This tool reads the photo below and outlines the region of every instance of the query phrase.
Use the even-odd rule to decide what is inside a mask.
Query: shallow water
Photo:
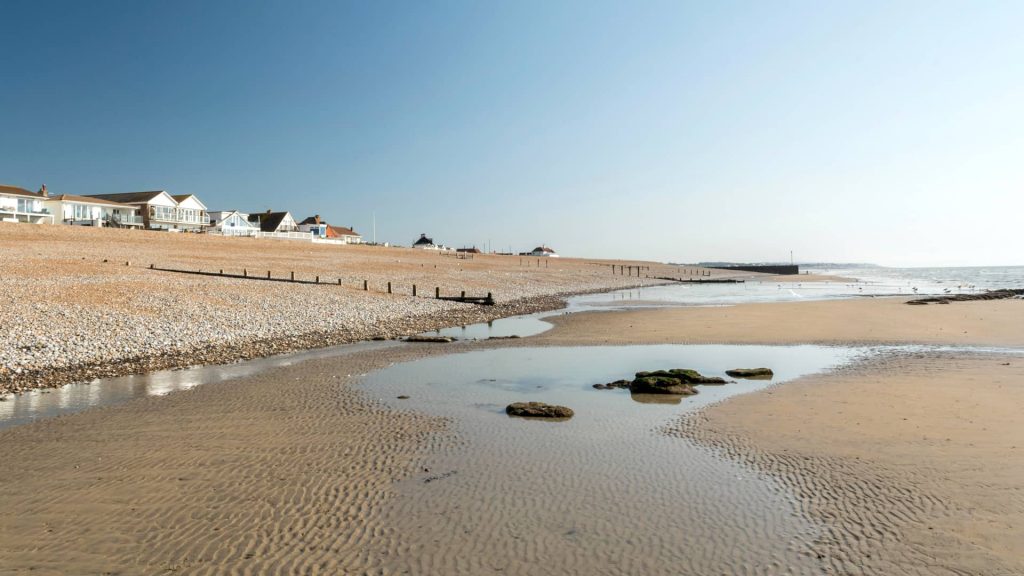
[[[344,355],[360,351],[385,348],[400,345],[394,342],[363,342],[358,343],[273,356],[229,364],[200,366],[177,370],[165,370],[151,373],[112,378],[98,379],[88,383],[76,383],[53,389],[35,390],[18,395],[0,396],[0,429],[29,423],[33,421],[81,411],[95,407],[112,405],[147,396],[161,396],[172,392],[186,390],[200,385],[248,376],[268,369],[292,365],[306,360]]]
[[[867,350],[811,346],[657,346],[640,346],[496,349],[436,357],[395,365],[364,378],[363,389],[393,406],[452,418],[457,439],[438,441],[423,474],[402,484],[386,515],[397,530],[430,540],[409,545],[420,551],[413,557],[396,557],[394,568],[430,572],[459,568],[473,573],[529,571],[532,562],[554,562],[581,573],[725,573],[742,574],[816,573],[819,569],[807,546],[819,529],[800,515],[789,493],[769,478],[761,477],[688,441],[663,435],[658,431],[685,413],[733,395],[762,389],[771,383],[746,379],[722,386],[699,386],[700,394],[690,397],[634,397],[626,390],[594,390],[591,385],[627,377],[640,370],[687,367],[720,377],[729,368],[767,366],[775,370],[775,383],[839,366]],[[513,401],[539,401],[570,406],[576,413],[572,420],[557,422],[506,417],[504,407]],[[478,555],[458,552],[477,549]]]

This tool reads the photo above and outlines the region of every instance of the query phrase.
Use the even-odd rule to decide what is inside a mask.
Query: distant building
[[[318,214],[307,218],[300,222],[298,226],[300,231],[310,233],[317,238],[339,240],[349,244],[358,244],[362,243],[362,237],[351,228],[331,225],[322,219]]]
[[[318,238],[326,238],[328,225],[325,221],[322,221],[320,215],[315,215],[306,218],[298,223],[298,231],[309,233]]]
[[[533,251],[528,254],[529,256],[540,257],[560,257],[552,248],[542,245],[533,249]]]
[[[362,236],[351,228],[338,226],[328,225],[326,234],[328,239],[336,239],[341,240],[348,244],[362,244],[363,242]]]
[[[43,203],[54,216],[54,223],[83,226],[131,228],[140,228],[144,225],[138,206],[92,197],[63,194],[48,197]]]
[[[161,230],[190,231],[200,232],[206,229],[210,224],[206,211],[206,206],[193,194],[173,196],[164,191],[138,192],[88,195],[88,198],[99,199],[132,205],[138,208],[142,217],[144,227],[148,229]]]
[[[440,250],[441,246],[435,244],[433,239],[429,237],[424,233],[421,233],[421,237],[413,243],[412,248],[434,250]]]
[[[208,213],[210,220],[210,231],[227,236],[255,236],[260,230],[259,223],[249,222],[249,214],[240,212],[236,210],[230,211],[213,211]]]
[[[468,248],[457,248],[456,251],[460,253],[475,254],[480,254],[482,253],[478,248],[474,247]]]
[[[294,232],[298,230],[298,226],[292,215],[288,212],[274,212],[268,209],[265,213],[253,213],[248,216],[249,222],[258,225],[261,232],[267,233],[284,232]]]

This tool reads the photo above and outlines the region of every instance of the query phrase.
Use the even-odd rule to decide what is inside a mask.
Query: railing
[[[150,206],[148,210],[149,219],[167,223],[182,224],[202,226],[209,226],[209,219],[205,211],[201,211],[197,212],[195,218],[188,218],[184,217],[185,209]]]

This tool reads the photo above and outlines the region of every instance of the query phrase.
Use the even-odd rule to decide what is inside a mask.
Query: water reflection
[[[250,375],[272,368],[287,366],[310,359],[338,356],[359,351],[397,346],[392,342],[364,342],[355,344],[298,352],[224,365],[199,366],[178,370],[168,370],[145,374],[103,379],[87,383],[70,384],[56,389],[37,390],[18,395],[6,395],[0,403],[0,428],[25,424],[36,420],[84,410],[88,408],[116,404],[140,397],[165,395],[172,392],[186,390],[204,384],[214,383]]]

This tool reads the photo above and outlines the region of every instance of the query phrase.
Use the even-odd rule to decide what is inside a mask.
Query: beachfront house
[[[252,223],[258,225],[261,233],[280,233],[295,232],[299,229],[295,220],[289,212],[274,212],[268,209],[265,213],[253,213],[248,216],[248,220]]]
[[[362,236],[351,228],[347,227],[328,225],[326,233],[327,233],[327,238],[332,239],[341,240],[347,244],[359,244],[363,243]]]
[[[208,212],[210,220],[210,226],[209,231],[215,233],[227,236],[255,236],[260,230],[259,224],[250,222],[249,218],[250,214],[242,213],[236,210],[230,211],[214,211]]]
[[[458,248],[455,250],[459,253],[470,254],[480,254],[482,253],[479,249],[475,247],[462,248]]]
[[[430,250],[449,250],[451,249],[443,245],[436,244],[432,238],[428,237],[425,233],[421,233],[420,238],[413,243],[412,248]]]
[[[0,185],[0,222],[50,224],[54,222],[53,215],[44,204],[47,197],[45,184],[38,193],[14,186]]]
[[[156,230],[183,231],[202,231],[209,226],[209,220],[206,214],[206,207],[193,195],[172,196],[165,191],[138,192],[88,195],[86,197],[101,199],[136,206],[141,214],[144,228]]]
[[[118,202],[91,197],[65,194],[47,197],[43,202],[44,206],[54,215],[54,223],[83,226],[130,228],[140,228],[144,225],[137,206]]]
[[[319,214],[305,218],[303,221],[298,223],[298,231],[308,233],[317,238],[326,238],[328,226],[326,222],[322,221]]]
[[[533,251],[528,254],[529,256],[540,257],[560,257],[552,248],[542,245],[533,249]]]

